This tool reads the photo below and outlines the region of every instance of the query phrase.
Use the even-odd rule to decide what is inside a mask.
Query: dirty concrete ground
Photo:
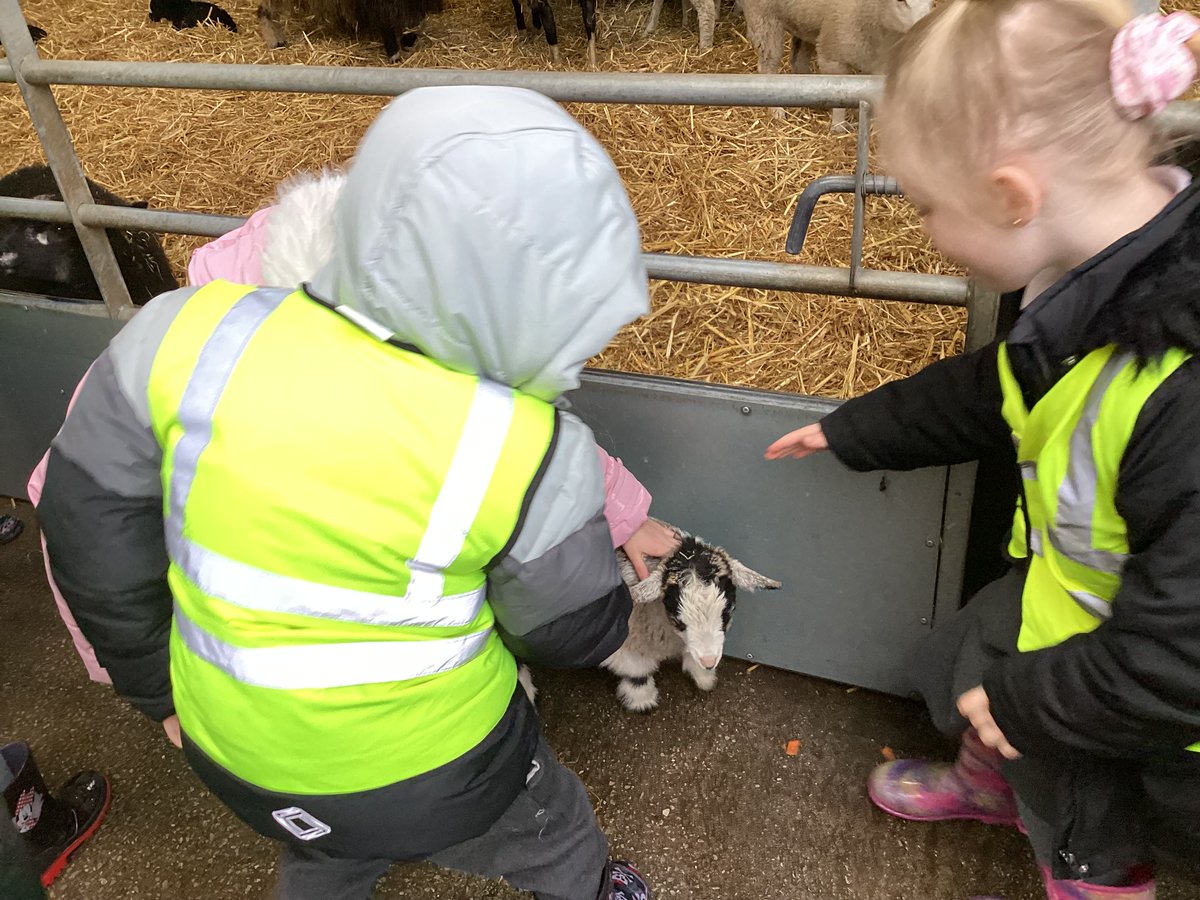
[[[886,746],[905,756],[952,753],[952,747],[934,734],[920,708],[910,702],[727,659],[716,691],[703,696],[673,667],[661,676],[662,706],[652,715],[632,715],[620,710],[606,672],[537,673],[545,731],[562,759],[587,785],[616,854],[633,860],[650,876],[660,900],[742,900],[963,898],[984,893],[1020,900],[1042,896],[1027,846],[1016,831],[970,823],[915,824],[894,820],[873,808],[865,798],[864,779]],[[148,898],[211,900],[269,896],[275,878],[275,848],[239,822],[201,786],[158,727],[88,679],[55,612],[45,581],[32,509],[20,503],[15,511],[28,526],[20,539],[0,549],[0,738],[30,740],[49,783],[58,784],[81,768],[100,768],[113,780],[114,800],[108,819],[93,839],[80,850],[50,893],[54,900]],[[419,900],[501,900],[523,896],[505,886],[416,865],[396,865],[380,883],[377,897]],[[1159,890],[1161,900],[1200,898],[1200,884],[1168,873]],[[801,741],[799,755],[788,757],[783,746],[789,738]]]

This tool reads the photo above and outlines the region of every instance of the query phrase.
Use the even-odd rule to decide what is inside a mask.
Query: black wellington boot
[[[111,790],[107,778],[99,772],[85,771],[73,776],[54,796],[48,792],[27,742],[16,742],[0,747],[0,755],[14,776],[14,781],[4,790],[4,798],[13,823],[24,839],[31,858],[44,886],[49,886],[65,867],[69,858],[97,829],[108,811],[111,800]]]

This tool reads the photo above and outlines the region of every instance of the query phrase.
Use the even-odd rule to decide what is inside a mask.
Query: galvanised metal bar
[[[867,171],[869,154],[871,105],[863,100],[859,105],[855,182],[849,283],[852,289],[856,287],[858,273],[861,268],[865,221],[865,182]]]
[[[856,177],[852,175],[823,175],[812,180],[799,195],[786,241],[786,251],[793,256],[801,253],[816,204],[822,196],[832,193],[854,193],[856,189]],[[889,176],[866,174],[863,179],[863,194],[901,196],[902,192],[896,179]]]
[[[832,193],[855,193],[858,189],[858,180],[855,175],[835,175],[820,176],[808,184],[798,197],[786,240],[786,251],[792,255],[798,255],[802,252],[808,229],[817,203],[822,196]],[[903,193],[896,179],[889,176],[864,174],[861,188],[863,195],[886,195],[899,196]]]
[[[773,262],[649,253],[643,255],[651,278],[739,287],[890,300],[911,300],[939,305],[966,306],[970,293],[967,281],[958,277],[860,269],[855,285],[851,287],[848,269]],[[240,217],[110,206],[95,204],[80,209],[81,220],[89,226],[218,236],[239,226],[246,220]],[[0,197],[0,216],[33,217],[47,221],[66,222],[71,221],[68,206],[60,201],[39,201]]]
[[[244,217],[162,210],[153,210],[96,205],[81,211],[80,216],[85,223],[102,227],[112,227],[159,232],[166,232],[217,237],[238,227],[246,221]]]
[[[217,237],[238,227],[246,221],[243,217],[114,206],[99,204],[89,204],[78,211],[79,222],[91,227],[166,232]],[[33,200],[0,196],[0,217],[32,220],[64,224],[71,224],[73,220],[68,205],[61,201]]]
[[[31,84],[89,85],[347,94],[390,96],[420,87],[440,85],[500,85],[532,89],[559,101],[714,106],[780,106],[826,108],[856,105],[864,99],[872,99],[883,83],[875,76],[826,76],[629,73],[470,70],[410,68],[289,66],[276,65],[54,60],[34,59],[21,64],[22,77]],[[0,82],[13,80],[8,66],[0,66]]]
[[[103,230],[84,224],[78,217],[79,211],[94,202],[63,118],[49,86],[30,83],[17,76],[16,81],[36,130],[46,158],[66,204],[75,215],[73,224],[110,316],[115,318],[134,308],[107,235]],[[37,54],[21,9],[15,0],[0,3],[0,36],[11,63],[21,70],[24,64],[37,60]]]
[[[853,288],[850,283],[850,269],[770,262],[654,254],[645,254],[650,277],[668,280],[837,296],[922,302],[934,305],[966,307],[970,292],[968,280],[959,277],[860,269]]]
[[[996,337],[1000,307],[1001,295],[996,292],[983,287],[976,282],[971,283],[966,305],[968,309],[968,318],[964,352],[971,352],[987,345]]]
[[[55,201],[35,200],[0,196],[0,215],[7,218],[26,219],[62,224],[72,224],[74,220],[71,215],[69,206],[64,201]]]
[[[563,102],[578,102],[721,106],[845,107],[875,101],[884,86],[879,76],[558,72],[240,64],[156,63],[117,61],[47,60],[34,58],[21,62],[23,77],[28,84],[94,85],[394,96],[417,87],[439,85],[500,85],[529,88]],[[1158,118],[1164,131],[1173,134],[1200,134],[1200,101],[1176,101]],[[0,83],[15,83],[16,78],[9,60],[0,60]]]

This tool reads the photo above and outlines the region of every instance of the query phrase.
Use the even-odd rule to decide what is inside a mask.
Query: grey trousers
[[[608,897],[607,868],[609,846],[598,824],[584,786],[575,775],[560,763],[543,737],[539,739],[525,789],[486,833],[433,855],[428,860],[439,866],[470,874],[503,879],[520,890],[531,891],[538,900],[597,900]],[[289,844],[283,849],[276,897],[280,900],[362,900],[371,896],[375,883],[391,865],[391,860],[334,857],[313,848]]]

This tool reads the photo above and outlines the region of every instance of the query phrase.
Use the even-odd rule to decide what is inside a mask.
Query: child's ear
[[[1035,220],[1043,207],[1044,195],[1040,183],[1029,169],[1018,165],[1005,165],[994,170],[990,177],[990,187],[1002,220],[1000,226],[1020,227]]]

